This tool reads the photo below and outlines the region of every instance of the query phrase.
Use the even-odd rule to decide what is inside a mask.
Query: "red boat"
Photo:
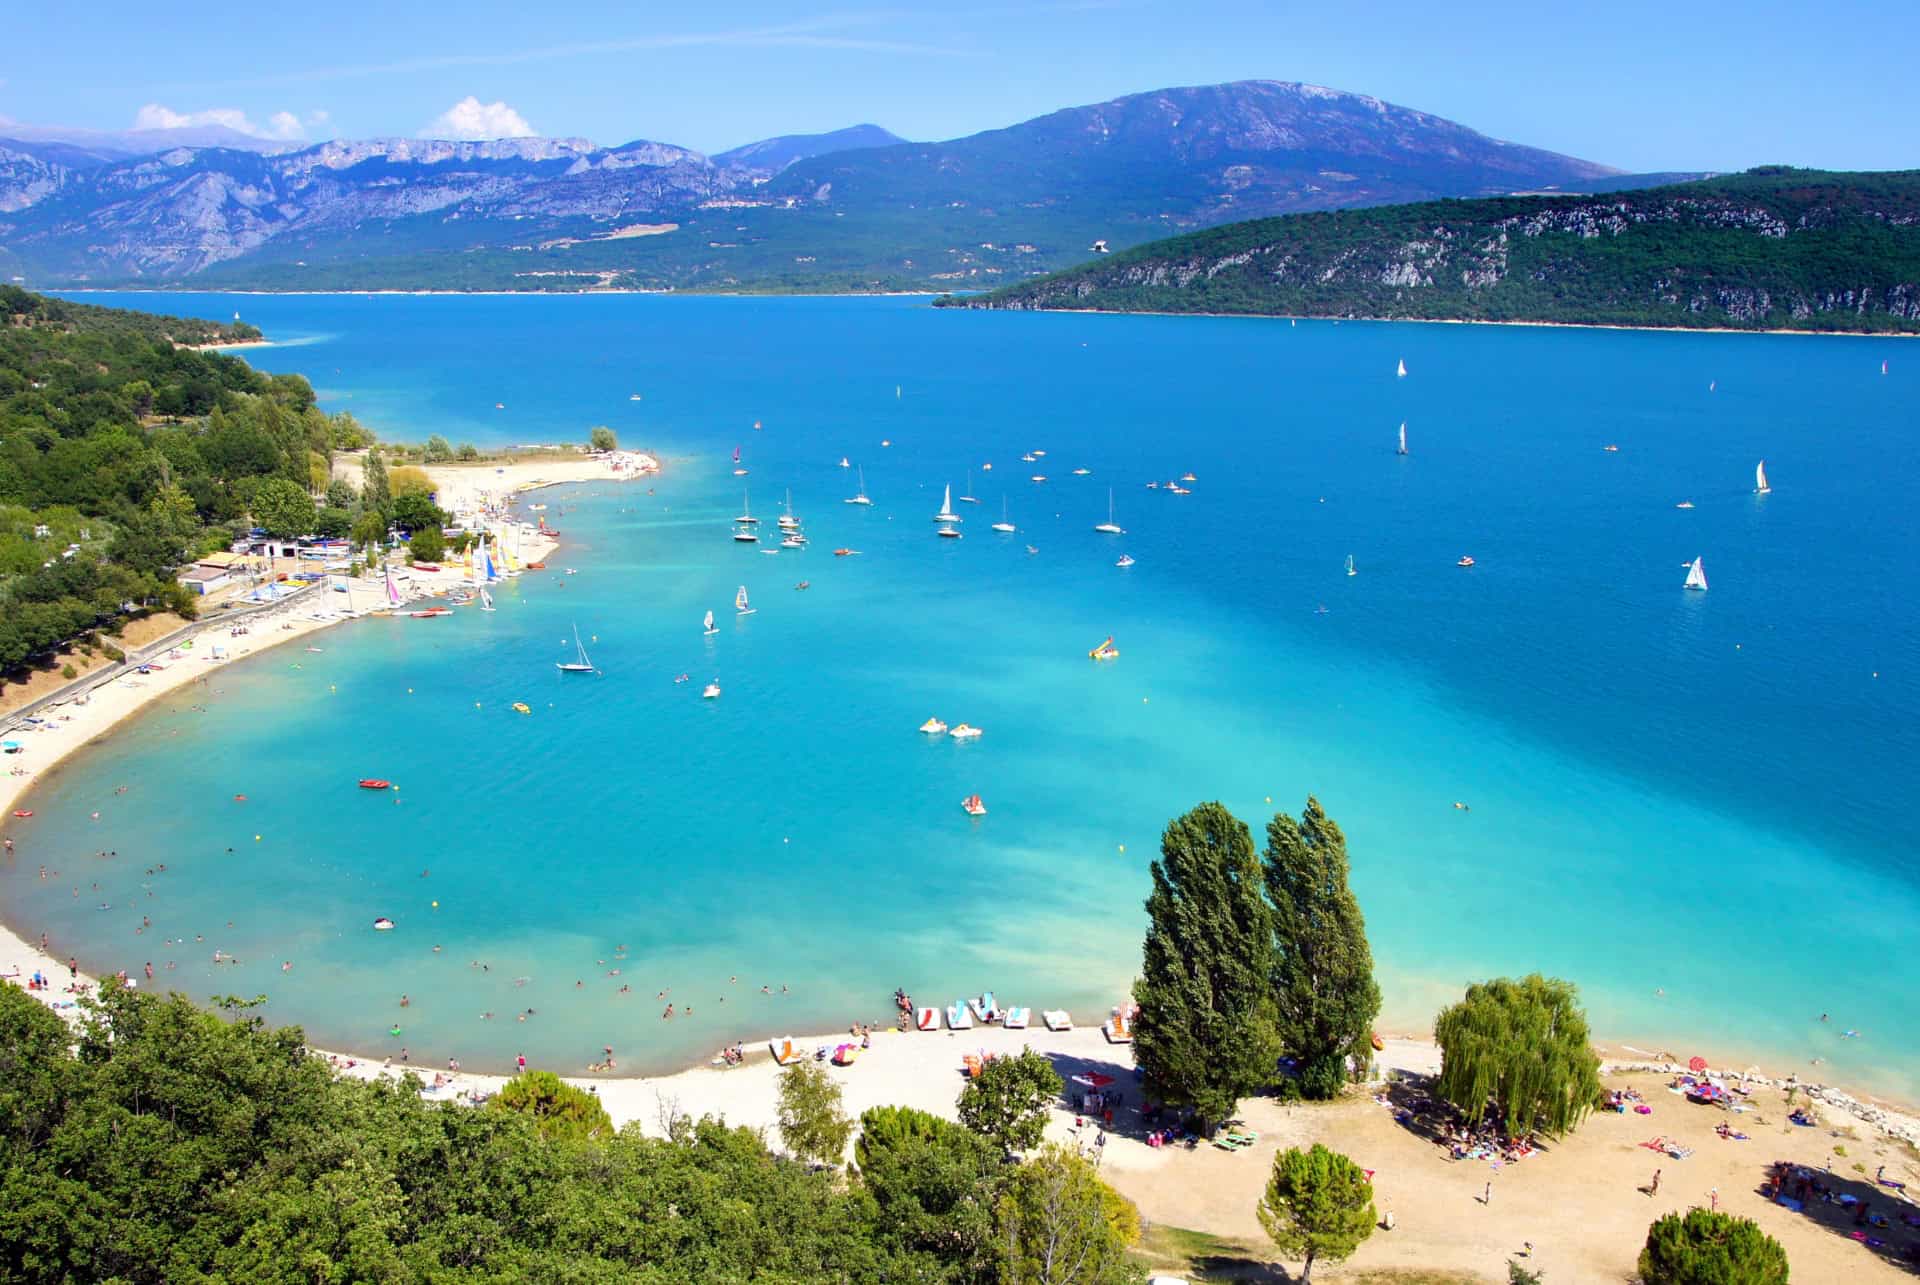
[[[442,569],[440,565],[432,563],[421,562],[417,562],[413,564],[414,569],[429,572],[437,572]]]
[[[384,790],[389,789],[391,784],[388,780],[375,778],[360,779],[358,783],[360,788],[371,790]]]
[[[33,816],[32,810],[15,810],[12,815],[17,818],[29,818]]]
[[[543,560],[526,563],[526,569],[531,570],[542,570],[546,569],[546,564]]]
[[[426,609],[413,611],[407,614],[415,618],[432,618],[453,615],[453,611],[446,607],[434,607]]]

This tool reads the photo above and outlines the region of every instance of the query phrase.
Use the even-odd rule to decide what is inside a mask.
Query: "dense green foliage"
[[[599,425],[593,427],[590,432],[590,446],[597,451],[612,451],[617,449],[617,435],[609,426]]]
[[[1000,1200],[1001,1280],[1006,1285],[1133,1285],[1145,1275],[1127,1252],[1140,1235],[1138,1214],[1131,1204],[1098,1178],[1091,1163],[1074,1151],[1052,1144],[1014,1171]]]
[[[442,1282],[599,1281],[667,1285],[693,1281],[989,1281],[978,1269],[1009,1238],[982,1225],[978,1202],[998,1200],[1012,1171],[963,1130],[903,1130],[870,1151],[873,1190],[771,1155],[756,1133],[707,1120],[677,1125],[670,1139],[648,1139],[631,1126],[612,1136],[584,1139],[522,1110],[426,1103],[406,1085],[335,1078],[324,1060],[306,1054],[299,1031],[108,986],[74,1050],[65,1023],[24,992],[0,983],[0,1279],[81,1283],[437,1281]],[[889,1210],[922,1209],[918,1225],[881,1215],[880,1191]],[[901,1156],[917,1147],[941,1158]]]
[[[1283,1050],[1300,1061],[1299,1085],[1305,1097],[1330,1098],[1341,1090],[1349,1056],[1364,1066],[1370,1056],[1371,1027],[1381,1003],[1360,908],[1348,885],[1348,863],[1344,833],[1310,795],[1300,821],[1280,813],[1269,823],[1265,866],[1266,888],[1275,913],[1274,985],[1278,1030]]]
[[[530,1070],[522,1072],[504,1085],[488,1104],[491,1109],[515,1111],[531,1117],[541,1135],[553,1138],[596,1139],[608,1137],[613,1133],[611,1120],[597,1096],[567,1084],[551,1072]]]
[[[1273,1169],[1257,1214],[1264,1228],[1284,1257],[1304,1259],[1300,1282],[1308,1282],[1316,1261],[1340,1262],[1351,1255],[1374,1229],[1375,1219],[1371,1184],[1363,1171],[1349,1158],[1315,1143],[1308,1151],[1293,1147],[1275,1157]]]
[[[1038,1145],[1045,1127],[1048,1109],[1058,1098],[1064,1083],[1048,1057],[1028,1047],[1017,1055],[992,1057],[964,1087],[958,1100],[958,1112],[963,1125],[1009,1152],[1024,1152]]]
[[[1536,1129],[1560,1135],[1576,1127],[1600,1098],[1599,1059],[1590,1046],[1587,1021],[1572,983],[1535,974],[1518,980],[1498,979],[1469,986],[1464,999],[1439,1013],[1434,1034],[1443,1056],[1437,1092],[1475,1124],[1491,1114],[1511,1137]]]
[[[1014,1170],[1003,1150],[960,1125],[912,1108],[885,1106],[870,1109],[862,1115],[854,1154],[860,1181],[877,1202],[887,1242],[902,1252],[937,1254],[950,1265],[954,1281],[985,1282],[995,1279],[997,1249],[995,1208]]]
[[[840,1162],[852,1133],[853,1123],[842,1110],[842,1090],[822,1064],[804,1061],[791,1065],[781,1074],[778,1092],[778,1131],[788,1152],[800,1159],[832,1167]]]
[[[226,545],[263,492],[276,520],[298,515],[290,495],[306,503],[313,458],[326,459],[340,435],[364,433],[347,416],[328,417],[315,408],[312,390],[299,376],[265,376],[233,357],[177,345],[258,335],[251,329],[70,303],[0,287],[0,573],[0,669],[10,669],[90,629],[112,626],[129,613],[162,607],[191,612],[193,598],[174,581],[173,568],[191,554]]]
[[[940,300],[953,306],[1543,322],[1656,326],[1920,331],[1920,171],[1845,174],[1767,166],[1741,175],[1601,196],[1517,197],[1435,201],[1247,221],[1143,245],[1061,273],[980,296]]]
[[[1751,1220],[1695,1208],[1684,1214],[1667,1214],[1652,1225],[1637,1267],[1644,1285],[1787,1285],[1790,1271],[1784,1249]]]
[[[1160,860],[1151,863],[1152,890],[1145,904],[1149,918],[1141,976],[1133,992],[1140,1007],[1133,1046],[1150,1094],[1190,1107],[1203,1123],[1218,1123],[1229,1117],[1240,1099],[1272,1080],[1278,1050],[1271,983],[1273,915],[1264,897],[1263,873],[1248,828],[1219,803],[1205,803],[1171,822],[1163,835]]]

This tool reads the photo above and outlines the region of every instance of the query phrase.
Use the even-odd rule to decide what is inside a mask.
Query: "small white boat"
[[[1346,574],[1351,577],[1357,575],[1357,571],[1355,567],[1353,555],[1349,554],[1347,557],[1345,566]]]
[[[1684,510],[1690,510],[1695,508],[1694,502],[1688,500],[1677,503],[1676,508]]]
[[[780,551],[777,547],[772,549],[763,549],[757,551],[766,556],[778,556]]]
[[[637,393],[630,395],[629,400],[631,402],[638,402],[643,400],[642,396]]]
[[[756,610],[750,606],[747,588],[742,584],[738,589],[735,601],[736,612],[740,615],[746,615],[755,614]]]
[[[716,679],[705,686],[702,693],[703,699],[717,699],[721,694],[721,689]]]
[[[597,669],[591,663],[578,634],[576,624],[573,630],[573,639],[576,649],[576,660],[569,662],[556,662],[557,669],[566,673],[598,673]]]
[[[1036,458],[1042,458],[1046,456],[1047,452],[1041,449],[1037,449],[1032,452]]]
[[[708,610],[705,614],[703,628],[706,635],[718,634],[718,630],[714,622],[714,616],[712,611]]]
[[[780,547],[787,549],[795,549],[804,548],[807,539],[801,534],[795,532],[787,535],[782,539]]]
[[[940,527],[936,532],[937,537],[948,539],[958,539],[963,537],[961,532],[949,525]]]
[[[1128,568],[1134,566],[1136,561],[1130,554],[1123,554],[1117,561],[1115,565],[1120,568]]]
[[[1398,361],[1396,373],[1396,377],[1405,377],[1408,373],[1403,359]]]
[[[971,494],[971,472],[969,469],[966,474],[967,483],[966,487],[966,491],[960,498],[961,502],[972,503],[978,504],[980,501]]]
[[[971,816],[977,817],[986,815],[987,809],[980,795],[976,793],[968,796],[962,800],[961,807]]]
[[[1036,461],[1036,456],[1031,453],[1026,453],[1020,457],[1022,462],[1032,463]]]
[[[739,527],[734,530],[732,539],[736,542],[747,543],[758,543],[758,535],[750,527]]]
[[[1690,564],[1684,586],[1688,590],[1705,591],[1709,588],[1703,567],[1703,559],[1697,556]]]
[[[383,916],[375,919],[372,925],[376,931],[390,931],[395,927],[395,923],[389,918]]]
[[[844,468],[852,467],[851,466],[848,458],[843,456],[842,460],[839,463],[839,467]]]
[[[1091,473],[1090,469],[1084,467],[1079,467],[1071,471],[1074,476],[1085,476]]]
[[[870,506],[872,502],[865,492],[863,467],[856,471],[858,475],[858,488],[855,495],[846,499],[843,503],[866,506]]]
[[[948,724],[936,717],[931,717],[920,726],[919,731],[931,735],[945,735],[948,731]]]
[[[951,509],[951,489],[949,484],[943,491],[943,499],[941,509],[933,516],[932,520],[941,523],[958,523],[964,520]]]
[[[1125,534],[1124,530],[1114,521],[1114,501],[1112,488],[1109,488],[1109,515],[1106,522],[1095,525],[1093,529],[1097,532],[1108,534]]]
[[[981,729],[963,722],[953,727],[948,734],[951,738],[966,740],[979,738],[983,734]]]
[[[791,490],[789,488],[786,493],[785,512],[777,518],[777,525],[783,530],[793,530],[798,528],[801,524],[799,519],[792,514]]]
[[[997,532],[1006,533],[1013,533],[1018,529],[1010,521],[1007,515],[1007,502],[1003,496],[1003,516],[999,522],[992,524],[991,529]]]
[[[1031,480],[1035,483],[1044,483],[1048,480],[1046,475],[1040,474],[1031,475]]]
[[[1399,429],[1398,439],[1397,454],[1404,456],[1408,454],[1406,435],[1406,425],[1404,421]]]
[[[1770,493],[1771,488],[1765,472],[1765,461],[1761,460],[1756,467],[1756,482],[1755,493],[1764,495]]]

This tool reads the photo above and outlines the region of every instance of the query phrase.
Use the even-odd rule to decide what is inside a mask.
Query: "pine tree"
[[[1346,841],[1340,828],[1310,795],[1300,822],[1281,812],[1269,823],[1265,867],[1266,889],[1274,909],[1275,933],[1274,986],[1278,1032],[1283,1050],[1301,1061],[1301,1088],[1306,1097],[1334,1097],[1344,1080],[1348,1055],[1367,1059],[1371,1028],[1381,1004],[1361,910],[1349,887]]]
[[[1293,1148],[1276,1156],[1265,1194],[1255,1213],[1282,1255],[1305,1259],[1299,1280],[1305,1285],[1316,1261],[1340,1262],[1350,1256],[1371,1234],[1376,1221],[1370,1179],[1350,1158],[1316,1143],[1308,1151]]]
[[[1206,803],[1169,823],[1162,840],[1162,858],[1151,866],[1153,889],[1146,902],[1150,923],[1143,950],[1143,970],[1134,992],[1141,1009],[1135,1030],[1134,1050],[1149,1092],[1169,1102],[1190,1106],[1204,1124],[1217,1124],[1231,1116],[1239,1100],[1271,1080],[1279,1046],[1273,1027],[1271,984],[1272,914],[1264,898],[1261,868],[1247,827],[1219,803]]]

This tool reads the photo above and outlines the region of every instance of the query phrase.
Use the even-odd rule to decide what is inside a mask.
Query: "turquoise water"
[[[1170,814],[1217,797],[1254,825],[1313,791],[1343,825],[1395,1023],[1419,1025],[1471,978],[1537,968],[1578,980],[1601,1033],[1724,1062],[1763,1057],[1902,1094],[1920,1090],[1913,928],[1920,895],[1913,765],[1920,745],[1920,564],[1910,499],[1920,482],[1920,348],[1899,341],[1205,319],[953,314],[910,300],[139,296],[107,302],[253,320],[289,344],[248,354],[268,370],[297,370],[387,436],[491,443],[577,439],[596,422],[669,461],[654,489],[599,484],[543,494],[577,576],[523,576],[492,615],[358,623],[223,671],[136,721],[38,790],[4,885],[8,921],[103,969],[177,960],[167,979],[192,995],[268,993],[271,1013],[333,1046],[500,1067],[518,1053],[565,1068],[615,1045],[625,1067],[662,1068],[746,1039],[885,1016],[895,984],[933,1002],[992,986],[1004,1000],[1096,1012],[1119,997],[1137,961],[1147,861]],[[743,445],[755,511],[769,518],[789,486],[813,548],[768,558],[727,539],[742,496],[727,455]],[[974,469],[964,540],[937,541],[928,516]],[[563,680],[551,667],[576,620],[605,676]],[[986,729],[971,745],[916,733],[933,714]],[[873,509],[850,508],[843,454],[863,466]],[[1704,555],[1711,591],[1683,592],[1683,562]],[[364,774],[395,779],[402,802],[353,788]],[[1113,486],[1124,537],[1096,535]],[[1096,667],[1085,651],[1111,632],[1123,656]],[[728,604],[744,581],[760,611],[737,621]],[[1191,469],[1191,496],[1144,489]],[[992,811],[975,822],[957,804],[978,790]],[[661,1021],[660,990],[694,1013]],[[1019,535],[992,534],[1004,497]],[[1764,455],[1775,493],[1750,493]]]

